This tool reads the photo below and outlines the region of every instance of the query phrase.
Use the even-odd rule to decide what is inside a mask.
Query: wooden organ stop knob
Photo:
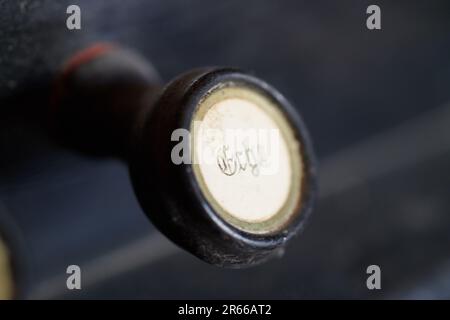
[[[315,191],[315,170],[313,150],[303,122],[293,107],[277,90],[256,77],[232,68],[203,68],[184,73],[162,87],[154,68],[141,57],[130,51],[111,45],[99,44],[75,54],[65,65],[56,83],[52,106],[52,115],[54,127],[65,143],[94,153],[119,156],[128,163],[135,192],[143,210],[160,231],[177,244],[208,263],[226,267],[243,267],[260,263],[277,254],[303,225],[310,213]]]

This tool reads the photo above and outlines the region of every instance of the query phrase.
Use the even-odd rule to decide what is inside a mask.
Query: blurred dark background
[[[450,298],[450,1],[323,1],[230,0],[226,1],[176,0],[107,0],[100,1],[0,0],[0,220],[3,231],[13,251],[21,298],[249,298]],[[305,231],[291,243],[283,257],[258,267],[244,270],[228,270],[210,266],[175,247],[150,224],[138,205],[132,190],[125,165],[114,159],[97,159],[60,147],[46,133],[44,116],[49,86],[64,59],[95,41],[110,41],[135,49],[153,62],[165,81],[190,68],[211,65],[236,66],[253,72],[279,89],[297,106],[310,130],[320,162],[320,194],[316,208]],[[71,264],[81,265],[82,273],[82,291],[66,289],[66,267]],[[82,30],[72,32],[66,28],[66,9],[71,3],[81,6]],[[371,31],[366,28],[366,9],[371,3],[381,7],[382,30]],[[366,289],[366,267],[372,263],[382,267],[381,290]]]

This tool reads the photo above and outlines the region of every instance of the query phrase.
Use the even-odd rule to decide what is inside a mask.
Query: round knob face
[[[215,265],[235,268],[255,265],[277,255],[286,243],[299,230],[309,214],[313,202],[315,179],[312,150],[306,130],[298,114],[281,94],[262,80],[234,69],[222,68],[212,68],[192,71],[180,76],[167,85],[160,97],[143,122],[138,147],[130,167],[134,186],[139,200],[146,213],[160,230],[176,243],[203,260]]]
[[[301,198],[301,184],[303,172],[303,161],[300,155],[300,143],[295,136],[290,124],[278,106],[263,93],[253,88],[229,82],[218,85],[210,90],[204,99],[200,101],[191,122],[193,166],[195,176],[205,197],[217,213],[228,223],[241,230],[257,234],[266,234],[276,231],[285,225],[297,211]]]

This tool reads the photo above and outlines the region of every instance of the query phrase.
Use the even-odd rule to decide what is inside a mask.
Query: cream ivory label
[[[202,121],[196,121],[193,140],[193,146],[194,158],[202,178],[202,182],[216,202],[231,215],[240,220],[248,222],[263,222],[273,217],[283,207],[290,192],[292,175],[290,156],[287,144],[277,124],[265,110],[252,101],[241,98],[227,98],[217,102],[208,109],[204,115]]]

